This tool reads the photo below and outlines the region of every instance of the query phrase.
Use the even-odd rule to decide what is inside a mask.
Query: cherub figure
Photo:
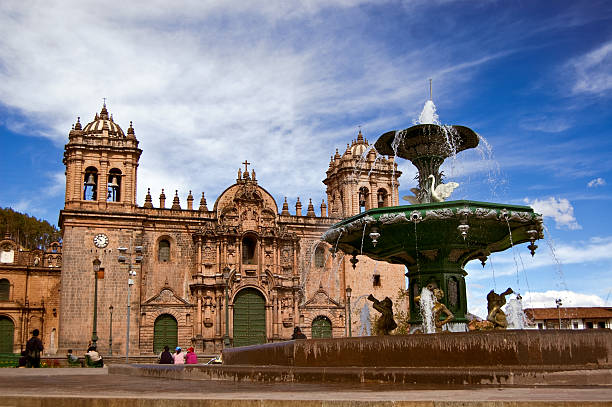
[[[500,294],[495,293],[492,289],[487,296],[488,307],[487,305],[488,311],[487,320],[493,323],[495,329],[506,329],[508,325],[506,314],[500,308],[506,304],[506,296],[513,293],[513,289],[509,288],[507,290]]]
[[[432,314],[434,322],[436,332],[442,332],[442,327],[448,323],[454,320],[454,314],[440,301],[444,296],[444,292],[433,284],[429,283],[425,288],[431,291],[435,300],[432,309]],[[415,296],[415,302],[420,303],[421,296]],[[440,318],[443,313],[446,317],[441,320]]]
[[[398,327],[393,317],[392,301],[389,297],[385,297],[382,301],[378,301],[371,293],[368,297],[368,300],[373,302],[373,308],[382,314],[376,323],[376,328],[378,335],[389,335],[391,331]]]

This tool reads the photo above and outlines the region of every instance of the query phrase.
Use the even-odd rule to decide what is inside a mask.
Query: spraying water
[[[422,317],[423,323],[423,332],[427,334],[436,333],[435,327],[434,314],[433,310],[435,305],[437,301],[432,291],[425,287],[421,290],[420,301],[419,300],[420,308],[420,312]]]
[[[436,111],[436,107],[433,100],[426,101],[421,113],[420,114],[418,119],[413,124],[433,124],[440,125],[439,117]]]
[[[527,324],[527,319],[523,310],[522,300],[520,296],[516,296],[518,297],[509,300],[507,305],[506,310],[508,325],[508,329],[525,329]]]
[[[367,303],[364,303],[364,304],[360,311],[360,319],[361,325],[359,335],[362,336],[370,336],[371,334],[370,310],[370,309]]]

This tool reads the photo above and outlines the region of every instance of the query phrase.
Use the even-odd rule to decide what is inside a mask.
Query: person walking
[[[185,362],[185,355],[180,347],[176,347],[176,352],[173,356],[174,362],[174,364],[184,364]]]
[[[35,328],[32,332],[32,337],[27,341],[26,346],[26,367],[31,368],[40,368],[40,356],[43,349],[43,344],[39,337],[39,330]]]
[[[160,356],[159,361],[160,364],[174,364],[174,359],[172,355],[169,350],[169,349],[168,345],[164,346],[164,349]]]

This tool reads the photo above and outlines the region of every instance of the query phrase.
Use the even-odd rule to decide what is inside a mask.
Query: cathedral
[[[405,285],[404,267],[375,261],[360,255],[357,263],[319,239],[326,229],[343,219],[375,207],[398,205],[398,170],[393,158],[376,157],[360,131],[342,155],[336,150],[323,177],[328,201],[320,204],[317,215],[312,201],[299,201],[291,211],[286,199],[280,206],[259,182],[255,170],[248,161],[236,164],[238,172],[228,176],[229,187],[212,203],[203,195],[188,193],[185,204],[180,202],[179,191],[161,191],[156,199],[148,189],[143,205],[137,202],[137,173],[141,151],[132,122],[125,132],[104,107],[83,127],[79,118],[69,133],[63,159],[66,169],[65,205],[59,216],[59,225],[63,232],[59,273],[58,289],[49,293],[56,301],[55,316],[39,327],[44,341],[49,342],[52,329],[55,351],[83,350],[94,341],[103,354],[153,355],[166,346],[194,346],[197,352],[216,355],[226,346],[239,346],[289,340],[295,327],[300,327],[308,338],[342,337],[372,334],[370,326],[376,315],[366,297],[371,294],[380,299],[388,296],[395,301]],[[10,319],[14,327],[14,350],[25,335],[19,328],[24,322],[5,314],[0,301],[0,318]],[[5,279],[2,269],[9,264],[0,264],[0,289]]]

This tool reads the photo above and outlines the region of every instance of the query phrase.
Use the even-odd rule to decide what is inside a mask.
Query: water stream
[[[435,332],[434,312],[433,311],[435,305],[437,301],[432,291],[425,287],[423,287],[421,291],[420,300],[420,311],[422,318],[423,323],[422,325],[423,333],[430,334]]]

